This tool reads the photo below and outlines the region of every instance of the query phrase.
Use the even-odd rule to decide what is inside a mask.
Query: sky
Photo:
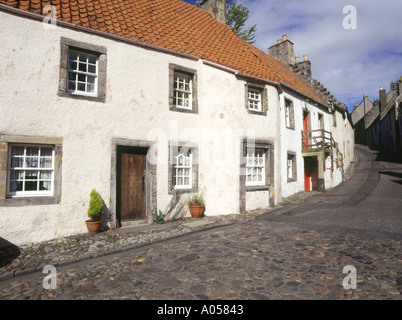
[[[402,74],[402,0],[325,0],[288,0],[284,1],[272,0],[235,0],[249,8],[249,17],[246,27],[257,24],[257,31],[254,46],[265,52],[285,34],[294,45],[294,51],[303,61],[303,55],[307,53],[312,66],[312,76],[324,85],[335,97],[338,101],[346,104],[351,113],[355,104],[359,104],[363,99],[363,95],[367,94],[371,102],[379,98],[379,92],[380,86],[389,92],[391,80],[396,82]],[[183,0],[193,4],[196,0]]]

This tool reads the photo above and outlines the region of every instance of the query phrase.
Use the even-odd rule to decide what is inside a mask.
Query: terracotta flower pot
[[[202,217],[204,210],[205,206],[204,205],[200,206],[189,206],[190,213],[192,217],[193,218],[197,219]]]
[[[103,220],[97,221],[87,220],[86,222],[87,228],[90,234],[95,234],[99,232],[102,221]]]

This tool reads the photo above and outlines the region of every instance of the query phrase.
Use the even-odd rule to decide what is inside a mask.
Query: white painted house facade
[[[304,167],[301,144],[302,112],[309,94],[300,92],[301,83],[295,83],[296,89],[242,69],[245,62],[236,70],[233,64],[219,63],[195,54],[172,49],[60,20],[52,29],[44,24],[42,15],[8,5],[6,0],[0,3],[0,38],[3,46],[0,52],[0,203],[0,237],[16,244],[41,241],[86,232],[85,223],[91,189],[95,188],[103,199],[106,209],[103,224],[104,228],[120,227],[126,221],[137,220],[151,224],[157,210],[165,210],[171,207],[187,216],[186,197],[195,192],[203,193],[206,201],[206,215],[239,214],[246,211],[276,205],[282,198],[304,189]],[[175,0],[168,0],[173,9],[182,8],[205,19],[202,10]],[[290,99],[294,106],[294,130],[286,128],[285,104]],[[326,178],[325,188],[335,187],[342,179],[330,181]],[[325,128],[330,128],[330,114],[323,112]],[[288,164],[289,156],[294,156],[291,171]],[[323,108],[314,102],[310,110]],[[312,117],[311,128],[317,126]]]

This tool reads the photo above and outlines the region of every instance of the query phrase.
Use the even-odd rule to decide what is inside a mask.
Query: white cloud
[[[377,99],[380,85],[388,90],[391,81],[396,81],[402,73],[402,0],[334,0],[330,1],[314,0],[290,0],[284,1],[262,0],[241,0],[240,2],[247,5],[250,11],[248,25],[257,24],[256,46],[266,52],[269,46],[273,44],[285,33],[294,44],[295,54],[302,56],[307,53],[312,64],[313,77],[325,85],[338,100],[347,104],[351,111],[353,104],[361,101],[364,94],[368,94],[371,100]],[[357,29],[344,30],[343,21],[347,15],[343,13],[343,8],[347,5],[352,5],[356,8]]]

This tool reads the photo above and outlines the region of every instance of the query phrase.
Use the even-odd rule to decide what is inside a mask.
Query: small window
[[[192,150],[190,149],[181,148],[174,151],[172,157],[173,155],[172,178],[172,185],[173,189],[188,189],[192,188],[193,184],[192,171],[193,163]]]
[[[69,51],[68,68],[68,92],[76,94],[86,94],[94,96],[98,95],[97,94],[97,84],[98,60],[97,56],[72,50]]]
[[[192,79],[189,75],[175,72],[174,77],[174,81],[173,104],[174,107],[186,109],[191,110],[192,108]]]
[[[265,151],[262,149],[257,149],[253,151],[247,150],[246,157],[246,186],[265,186]]]
[[[104,47],[61,37],[61,49],[60,72],[58,96],[76,99],[81,99],[97,102],[106,102],[106,81],[107,49]]]
[[[287,156],[287,180],[288,182],[292,182],[297,180],[296,169],[296,158],[295,154],[288,153]]]
[[[198,109],[197,76],[197,70],[189,68],[174,64],[169,64],[169,108],[171,111],[175,111],[187,113],[198,113]]]
[[[285,99],[285,122],[286,128],[293,129],[295,129],[294,109],[294,106],[292,101],[287,99]]]
[[[258,89],[252,88],[248,88],[248,107],[250,110],[257,111],[262,111],[262,106],[261,91]]]
[[[7,195],[12,197],[15,196],[49,196],[53,195],[54,183],[54,146],[25,145],[11,144],[9,149],[8,174]]]
[[[263,84],[251,83],[245,83],[245,107],[249,114],[266,115],[268,110],[268,95],[267,90]]]

